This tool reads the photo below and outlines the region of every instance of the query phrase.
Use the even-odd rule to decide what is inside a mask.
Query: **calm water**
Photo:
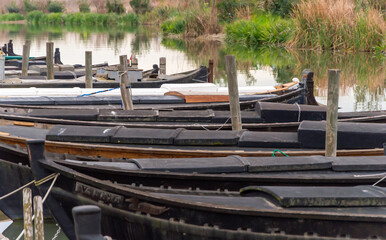
[[[385,88],[386,74],[384,64],[385,56],[376,56],[364,53],[323,53],[312,51],[291,51],[283,49],[246,49],[214,41],[202,42],[163,38],[157,29],[151,28],[115,29],[83,29],[79,28],[43,27],[0,24],[0,44],[7,43],[9,39],[13,39],[15,52],[21,54],[22,46],[26,39],[32,40],[31,49],[31,56],[40,56],[45,55],[45,42],[52,41],[61,51],[62,62],[67,64],[84,63],[84,52],[89,50],[93,51],[93,63],[107,62],[111,64],[119,63],[119,55],[128,55],[135,54],[139,61],[139,68],[150,69],[154,63],[158,63],[160,57],[167,57],[167,73],[174,73],[193,69],[201,65],[208,65],[209,59],[214,59],[215,67],[215,83],[222,86],[226,86],[225,55],[231,54],[236,56],[238,71],[239,86],[272,85],[291,81],[294,76],[300,78],[302,70],[306,68],[312,69],[315,73],[315,95],[320,103],[326,104],[327,86],[327,69],[332,68],[341,70],[340,96],[339,103],[340,111],[386,110]]]

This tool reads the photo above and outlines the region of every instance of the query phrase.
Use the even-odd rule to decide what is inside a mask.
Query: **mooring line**
[[[53,187],[57,179],[60,174],[61,173],[54,173],[41,179],[37,181],[32,181],[32,183],[35,182],[36,186],[38,186],[52,179],[54,179],[51,184],[48,190],[42,200],[42,203],[44,203],[49,194]],[[22,231],[16,239],[16,240],[20,240],[20,238],[24,235],[25,231],[24,228]],[[34,220],[35,216],[35,214],[33,214],[32,217],[32,221]]]

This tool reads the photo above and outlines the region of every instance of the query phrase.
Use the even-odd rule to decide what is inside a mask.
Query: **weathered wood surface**
[[[330,157],[335,157],[337,148],[337,134],[338,108],[339,90],[340,70],[334,69],[328,69],[328,98],[327,102],[326,127],[325,156]]]
[[[166,59],[165,57],[161,57],[159,60],[160,67],[159,68],[159,74],[166,74]]]
[[[24,239],[27,240],[33,240],[33,230],[32,215],[33,217],[32,208],[32,192],[30,188],[24,188],[23,191],[23,209],[24,229]]]
[[[242,129],[240,108],[239,97],[239,95],[237,77],[237,73],[235,56],[231,55],[231,56],[225,56],[228,87],[229,99],[230,107],[230,111],[232,126],[232,130],[240,130]]]
[[[109,158],[176,158],[199,157],[220,157],[232,155],[264,157],[262,156],[272,156],[272,151],[266,151],[220,150],[193,150],[171,149],[143,148],[137,147],[113,146],[92,144],[46,141],[45,146],[47,151],[55,153],[66,153],[74,155],[87,156],[97,156]],[[385,149],[381,148],[377,148],[375,149],[365,149],[343,150],[337,150],[337,156],[376,156],[383,155]],[[19,145],[22,147],[26,147],[26,138],[0,135],[0,142],[13,145]],[[324,155],[325,151],[323,150],[292,150],[284,152],[291,156],[301,156]]]
[[[85,54],[85,69],[86,73],[85,78],[85,87],[88,88],[93,88],[92,75],[92,52],[90,51],[86,51]]]
[[[120,88],[121,92],[123,109],[126,110],[132,110],[134,109],[131,95],[131,92],[129,88],[127,88],[130,84],[128,74],[127,55],[122,55],[124,56],[120,56],[120,60],[119,71],[121,72],[120,83]]]
[[[34,216],[34,224],[35,240],[44,240],[44,225],[43,206],[42,197],[40,196],[36,196],[33,198]]]
[[[47,79],[50,80],[54,79],[54,61],[53,57],[54,53],[54,43],[52,42],[47,42],[46,45],[46,55],[47,73]]]
[[[28,76],[29,61],[30,53],[30,49],[31,41],[29,40],[27,40],[25,44],[24,46],[23,44],[23,49],[22,66],[22,72],[21,76],[25,76],[24,77]]]

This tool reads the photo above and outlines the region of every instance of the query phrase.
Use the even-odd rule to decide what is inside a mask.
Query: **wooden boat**
[[[85,78],[77,79],[85,76],[85,72],[80,70],[70,71],[62,70],[64,71],[55,71],[54,76],[55,80],[36,79],[36,77],[30,77],[27,79],[14,78],[5,80],[5,83],[0,84],[0,88],[27,88],[31,87],[44,88],[69,88],[78,87],[85,88]],[[159,88],[162,84],[173,83],[190,83],[207,82],[207,66],[202,66],[197,69],[189,71],[168,75],[160,75],[155,78],[151,78],[141,79],[141,81],[131,82],[131,88]],[[92,84],[94,88],[114,88],[119,87],[119,81],[109,80],[101,80],[101,79]],[[44,78],[46,73],[42,72],[40,75]],[[59,80],[61,79],[67,79],[65,80]]]
[[[97,156],[109,158],[152,158],[219,157],[231,155],[250,156],[271,156],[274,149],[279,149],[290,156],[315,155],[324,155],[325,122],[303,121],[300,126],[298,132],[256,132],[243,130],[239,131],[229,131],[221,130],[217,131],[174,129],[156,129],[134,128],[57,125],[49,130],[18,126],[0,126],[0,142],[7,144],[25,146],[26,139],[47,139],[46,148],[48,152],[87,156]],[[385,124],[351,123],[338,123],[338,148],[337,155],[342,156],[373,155],[383,155],[382,146],[385,141]]]
[[[275,158],[270,156],[264,158],[232,156],[217,158],[191,158],[169,159],[111,159],[51,154],[50,159],[56,159],[57,163],[93,177],[103,180],[121,184],[131,188],[162,193],[182,193],[198,191],[214,191],[214,195],[218,194],[237,195],[236,192],[241,188],[253,185],[278,186],[345,186],[368,185],[374,184],[383,176],[386,165],[386,156],[368,157],[341,157],[332,159],[320,156]],[[0,180],[12,179],[11,183],[0,185],[0,196],[4,195],[32,181],[33,177],[29,166],[28,155],[24,149],[14,148],[0,144],[0,153],[2,157],[0,161]],[[0,201],[0,209],[12,220],[21,219],[23,215],[21,205],[22,194],[18,193]],[[378,186],[385,186],[386,182],[379,182]],[[36,190],[35,186],[30,186],[35,194]]]
[[[49,108],[37,108],[22,106],[5,107],[0,106],[0,118],[3,124],[23,124],[27,125],[33,123],[33,126],[38,127],[44,124],[44,128],[52,128],[55,124],[72,125],[101,126],[115,126],[174,129],[176,128],[195,129],[232,129],[229,120],[230,115],[229,111],[205,110],[155,110],[87,109]],[[301,120],[325,120],[326,110],[324,106],[316,106],[297,104],[287,104],[263,102],[263,100],[255,104],[255,110],[249,111],[242,111],[241,115],[244,129],[263,131],[297,131]],[[386,111],[361,112],[348,112],[338,113],[339,122],[348,122],[386,123]]]
[[[44,157],[44,141],[32,141],[28,143],[32,170],[35,179],[39,180],[52,174],[59,174],[49,193],[50,184],[38,185],[40,194],[44,196],[48,193],[46,203],[57,221],[69,239],[75,239],[73,221],[71,210],[74,206],[89,204],[98,205],[102,210],[102,233],[116,239],[182,239],[180,238],[220,239],[225,236],[229,239],[239,239],[240,235],[245,239],[254,239],[274,233],[280,233],[283,239],[302,238],[306,235],[320,239],[337,237],[366,238],[370,237],[385,238],[384,226],[386,222],[385,205],[385,188],[370,186],[342,187],[278,187],[262,186],[245,188],[241,190],[241,196],[234,196],[203,194],[181,194],[146,192],[88,176],[50,161]],[[184,227],[173,225],[175,221],[182,223]]]

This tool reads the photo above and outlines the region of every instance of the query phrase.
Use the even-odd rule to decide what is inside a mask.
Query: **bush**
[[[108,13],[113,13],[122,14],[126,11],[121,0],[107,0],[106,2],[106,6]]]
[[[45,14],[41,11],[40,11],[34,10],[36,11],[29,12],[26,16],[27,21],[30,23],[36,24],[39,23]]]
[[[11,13],[20,13],[20,7],[17,6],[15,2],[12,2],[11,4],[6,7],[8,12]]]
[[[131,0],[130,2],[130,6],[134,9],[135,13],[139,14],[143,14],[148,11],[150,10],[150,1],[148,0]]]
[[[226,26],[226,37],[227,41],[240,44],[246,46],[260,47],[261,46],[270,46],[279,45],[289,41],[291,37],[291,33],[293,29],[291,20],[282,19],[281,17],[268,14],[265,14],[254,17],[251,21],[244,20],[240,20]]]
[[[293,6],[299,1],[297,0],[267,0],[265,3],[265,9],[272,12],[274,14],[279,15],[283,17],[288,16],[291,14],[293,10]]]
[[[64,9],[63,3],[56,1],[48,1],[47,6],[47,8],[48,12],[53,13],[59,13],[63,12],[63,8]]]
[[[85,13],[89,13],[90,11],[90,5],[87,0],[81,0],[78,2],[79,10],[80,12]]]
[[[169,33],[174,34],[181,34],[185,32],[185,27],[186,23],[184,18],[181,16],[176,16],[175,18],[169,19],[161,24],[161,28],[163,32],[169,34]]]
[[[256,8],[255,3],[256,5],[258,1],[244,0],[224,0],[219,2],[215,5],[218,11],[218,17],[220,21],[226,22],[230,22],[236,19],[237,12],[244,8]]]
[[[36,4],[33,2],[29,0],[25,0],[23,1],[24,7],[24,11],[28,13],[34,11],[38,9]]]
[[[0,21],[15,21],[22,20],[25,18],[19,13],[11,13],[7,14],[1,14],[0,17]]]

